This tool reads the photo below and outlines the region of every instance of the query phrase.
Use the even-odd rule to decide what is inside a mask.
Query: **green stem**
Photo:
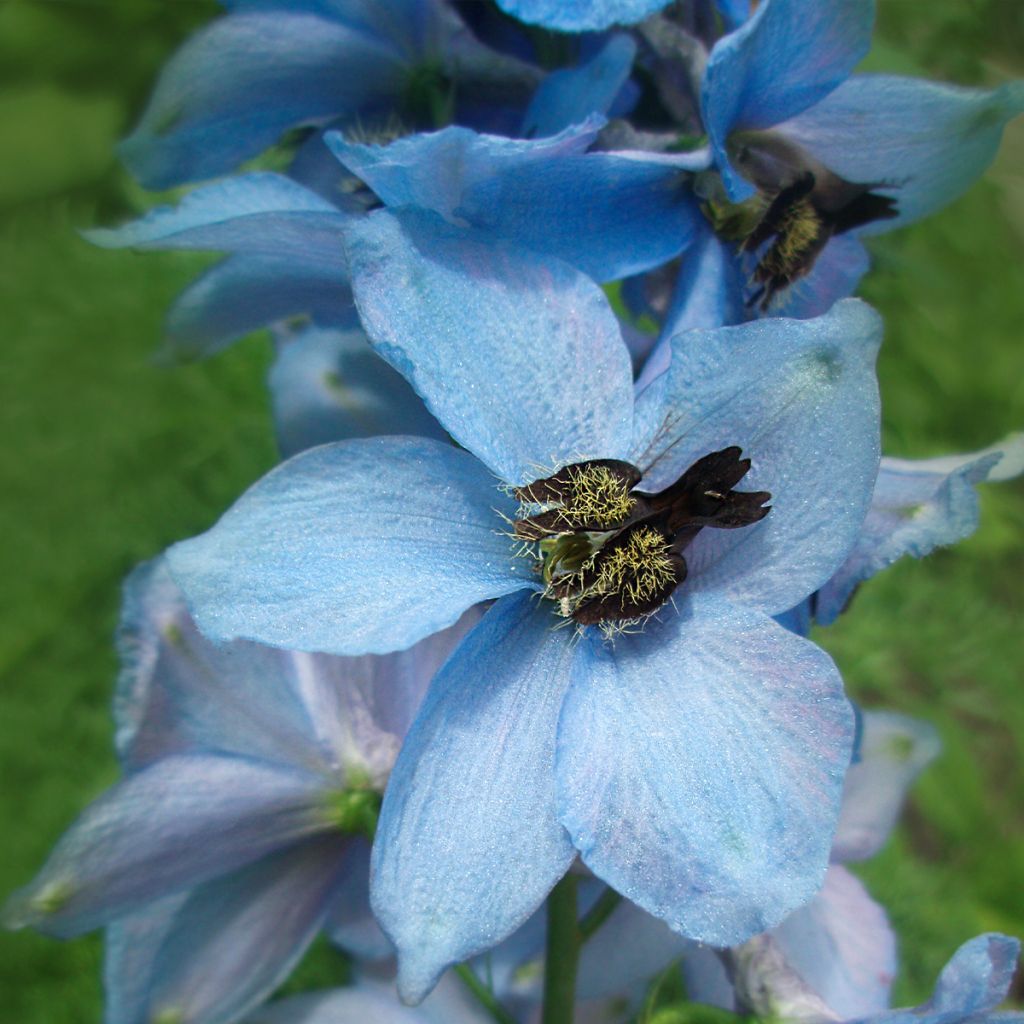
[[[500,1003],[489,988],[482,982],[468,965],[462,963],[454,968],[455,972],[471,992],[498,1024],[517,1024],[515,1019]]]
[[[544,998],[542,1024],[573,1024],[577,965],[581,939],[577,918],[577,878],[569,872],[554,888],[548,898],[547,909],[547,948],[544,979]]]
[[[608,886],[591,908],[581,919],[579,923],[579,931],[581,944],[587,942],[592,936],[607,920],[622,901],[622,895]]]

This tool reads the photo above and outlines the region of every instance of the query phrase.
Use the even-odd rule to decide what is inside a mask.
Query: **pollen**
[[[561,512],[565,520],[591,522],[600,527],[609,528],[616,526],[625,520],[633,509],[636,500],[631,497],[628,481],[604,466],[586,464],[575,468],[570,475],[572,485],[568,501],[562,505]]]
[[[639,472],[627,464],[610,460],[570,464],[552,476],[539,480],[515,491],[521,503],[520,516],[516,523],[516,533],[519,538],[533,540],[570,531],[585,530],[599,532],[619,528],[626,522],[636,505],[631,491],[639,479]]]
[[[676,568],[670,556],[670,543],[662,533],[652,527],[641,527],[629,532],[624,543],[595,556],[596,579],[583,595],[584,599],[614,594],[620,595],[628,606],[645,607],[676,580]]]

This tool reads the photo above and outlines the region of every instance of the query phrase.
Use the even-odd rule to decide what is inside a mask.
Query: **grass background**
[[[207,260],[192,255],[98,252],[77,238],[77,228],[124,219],[150,202],[116,166],[111,147],[138,114],[157,68],[179,41],[218,10],[206,0],[37,1],[5,0],[0,12],[0,260],[0,410],[6,442],[0,452],[0,651],[3,856],[0,862],[0,896],[27,880],[80,807],[116,778],[108,706],[116,665],[111,643],[122,579],[134,563],[209,525],[242,489],[276,461],[263,382],[270,356],[266,338],[253,339],[204,364],[164,370],[151,363],[167,302]],[[903,562],[864,587],[844,620],[817,636],[838,660],[855,698],[928,718],[941,730],[946,752],[919,782],[902,826],[882,855],[858,870],[890,912],[902,942],[898,1001],[922,999],[945,959],[961,941],[987,928],[1024,935],[1024,708],[1019,671],[1024,610],[1024,486],[1017,482],[985,489],[982,530],[966,543],[921,562]],[[886,450],[892,455],[925,456],[980,447],[1024,425],[1024,124],[1011,127],[996,165],[970,194],[930,221],[877,240],[875,267],[862,292],[887,318],[881,366]],[[1024,73],[1024,4],[1011,0],[880,0],[878,41],[868,66],[986,85]],[[63,944],[25,933],[0,936],[0,1007],[17,1024],[77,1024],[100,1019],[100,942],[95,936]],[[332,967],[324,950],[309,976]]]

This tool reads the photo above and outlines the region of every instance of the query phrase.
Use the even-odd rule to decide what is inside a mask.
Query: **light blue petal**
[[[320,323],[354,326],[355,312],[346,277],[336,260],[321,267],[307,261],[298,263],[293,256],[235,255],[222,261],[203,274],[178,297],[169,312],[166,328],[167,348],[177,358],[192,359],[213,354],[253,331],[293,316],[307,314]]]
[[[84,233],[89,241],[104,247],[113,248],[221,250],[281,258],[289,257],[321,274],[328,268],[337,266],[339,287],[346,285],[345,267],[340,231],[348,217],[311,191],[279,174],[255,173],[237,177],[190,192],[177,206],[156,207],[138,220],[116,229],[97,229]]]
[[[670,0],[496,0],[503,10],[524,22],[563,32],[581,32],[602,30],[614,25],[632,24],[640,21],[667,5]]]
[[[514,558],[514,543],[502,532],[515,507],[485,468],[470,454],[422,437],[357,439],[314,448],[293,457],[249,489],[209,532],[171,547],[167,559],[203,633],[219,641],[243,637],[287,648],[350,655],[398,651],[453,623],[472,604],[532,585],[529,565]]]
[[[705,72],[701,100],[704,123],[730,198],[738,202],[753,193],[753,187],[732,168],[726,153],[726,139],[735,130],[768,128],[805,111],[839,86],[868,52],[874,16],[873,0],[765,0],[741,27],[720,39],[712,51]]]
[[[947,1013],[966,1014],[994,1010],[1006,997],[1014,975],[1020,950],[1020,941],[997,933],[988,933],[972,939],[959,948],[941,972],[931,999],[918,1009],[918,1013]]]
[[[565,832],[556,820],[554,758],[556,724],[572,661],[571,634],[555,630],[555,616],[529,593],[502,598],[487,614],[435,678],[423,708],[402,749],[385,796],[373,853],[371,897],[376,916],[399,953],[399,991],[406,1001],[419,1001],[430,991],[446,967],[494,946],[530,918],[576,855]]]
[[[163,558],[138,567],[126,580],[118,640],[121,668],[114,700],[117,750],[125,768],[131,772],[175,753],[222,753],[271,761],[322,775],[332,766],[317,742],[317,734],[298,681],[306,674],[293,653],[246,642],[218,646],[200,634]]]
[[[869,503],[879,461],[879,402],[874,367],[882,326],[878,315],[859,300],[843,300],[825,316],[811,320],[767,319],[714,331],[692,331],[674,337],[670,367],[637,398],[637,440],[633,462],[645,471],[644,488],[654,490],[667,486],[700,457],[736,444],[753,463],[739,489],[771,492],[772,511],[757,525],[735,530],[705,529],[685,551],[690,573],[684,587],[687,591],[717,591],[776,615],[789,610],[825,582],[845,558],[858,537]]]
[[[188,898],[189,892],[181,892],[148,904],[143,911],[119,918],[111,923],[105,931],[103,978],[105,999],[104,1006],[104,1024],[132,1024],[145,1019],[154,958],[171,926],[177,911]]]
[[[477,133],[469,128],[454,126],[432,133],[410,135],[383,146],[348,142],[340,132],[330,132],[325,137],[326,145],[346,167],[369,186],[386,205],[394,207],[410,205],[435,211],[448,220],[454,221],[464,193],[471,187],[507,169],[516,174],[534,162],[564,159],[570,155],[584,152],[594,141],[603,124],[603,118],[589,118],[584,123],[571,125],[555,137],[537,140],[514,139]]]
[[[719,1007],[732,1012],[736,1011],[736,996],[734,987],[728,975],[721,951],[697,944],[692,944],[690,951],[682,958],[681,967],[685,983],[687,996],[691,1001]]]
[[[3,911],[4,923],[9,927],[32,926],[48,934],[65,937],[87,931],[172,892],[191,887],[235,869],[303,837],[322,831],[328,822],[324,814],[320,780],[314,776],[242,758],[197,755],[167,757],[121,782],[88,807],[57,845],[38,876],[29,885],[13,894]]]
[[[577,998],[581,1000],[602,999],[642,991],[650,979],[697,946],[670,929],[665,923],[627,900],[623,900],[597,932],[588,938],[581,951],[577,975]]]
[[[617,890],[688,938],[719,946],[733,945],[775,925],[814,894],[823,881],[854,729],[853,714],[834,666],[826,653],[754,610],[705,596],[668,609],[638,634],[618,637],[614,644],[580,644],[559,727],[557,758],[559,816],[588,867]]]
[[[994,158],[1006,123],[1024,111],[1024,83],[1010,83],[991,92],[887,75],[859,75],[851,78],[818,104],[778,127],[780,132],[801,144],[820,161],[849,181],[883,184],[882,191],[897,198],[898,218],[875,222],[864,229],[865,234],[884,231],[920,218],[954,200],[978,178]]]
[[[883,458],[866,520],[856,546],[833,577],[822,588],[817,597],[815,615],[819,623],[828,625],[844,610],[858,585],[905,555],[921,558],[937,548],[964,539],[977,529],[979,513],[976,485],[986,480],[1010,478],[1024,472],[1024,434],[1015,434],[982,451],[944,458],[918,461]]]
[[[391,987],[366,979],[358,979],[353,986],[300,995],[269,1004],[245,1019],[245,1024],[491,1024],[492,1019],[468,993],[460,980],[448,975],[422,1004],[416,1007],[402,1005]]]
[[[698,328],[714,328],[739,324],[751,318],[744,300],[746,280],[735,246],[722,242],[706,224],[697,231],[693,243],[684,255],[672,296],[657,343],[638,377],[637,388],[641,391],[668,368],[672,355],[672,339],[682,332]]]
[[[324,926],[331,940],[351,955],[361,960],[381,960],[391,957],[394,951],[373,915],[369,899],[370,844],[361,838],[355,838],[350,843],[344,874],[336,888],[333,904],[328,913]]]
[[[146,188],[157,189],[223,174],[276,142],[286,128],[325,120],[331,116],[355,114],[364,106],[393,96],[400,89],[405,66],[396,50],[384,41],[334,20],[299,11],[279,10],[233,14],[214,22],[191,38],[167,63],[140,123],[120,147],[120,156]]]
[[[261,860],[229,876],[198,887],[178,911],[152,965],[145,1020],[179,1019],[207,1024],[231,1024],[261,1002],[286,978],[321,928],[343,864],[347,840],[340,835],[317,837]],[[120,1024],[136,1024],[128,1019]]]
[[[895,824],[909,787],[921,772],[940,752],[941,744],[933,727],[927,723],[894,712],[866,711],[862,716],[863,730],[860,745],[860,757],[847,771],[840,817],[831,855],[834,862],[868,859],[881,849]]]
[[[459,231],[432,214],[413,210],[375,212],[346,231],[354,294],[364,325],[377,351],[404,375],[451,435],[509,484],[533,481],[564,464],[592,458],[617,458],[627,452],[632,424],[632,373],[629,354],[607,300],[596,285],[560,261],[531,254],[473,233]]]
[[[683,252],[704,220],[690,187],[691,175],[678,158],[668,160],[637,153],[591,153],[531,164],[518,172],[506,171],[467,191],[459,212],[474,226],[537,251],[559,257],[598,281],[611,281],[659,266]]]
[[[284,335],[268,380],[279,447],[285,458],[316,445],[349,438],[404,434],[444,440],[447,435],[403,377],[375,353],[362,329],[340,330],[310,326],[289,335]]]
[[[351,171],[367,182],[389,207],[416,206],[435,211],[451,222],[476,228],[565,260],[598,280],[611,280],[659,265],[682,251],[702,218],[690,192],[688,170],[703,163],[702,155],[583,154],[596,135],[602,120],[593,117],[551,138],[524,141],[478,134],[464,127],[451,127],[437,133],[409,136],[382,147],[350,143],[334,131],[325,137],[330,148]]]
[[[788,968],[815,992],[840,1020],[852,1020],[887,1011],[892,983],[897,967],[896,940],[883,908],[873,900],[861,882],[843,868],[834,865],[828,870],[823,888],[810,903],[796,911],[771,933],[770,938]]]
[[[580,65],[551,72],[538,88],[523,119],[522,134],[526,137],[541,137],[550,136],[584,120],[591,114],[607,114],[628,79],[636,53],[636,43],[630,36],[619,33],[611,35],[597,53]]]

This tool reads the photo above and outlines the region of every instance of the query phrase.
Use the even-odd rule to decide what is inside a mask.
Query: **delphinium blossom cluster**
[[[850,703],[834,662],[807,635],[841,615],[859,584],[897,560],[961,540],[978,526],[976,485],[1024,470],[1021,435],[974,453],[916,462],[883,457],[875,363],[884,325],[854,293],[869,264],[862,238],[921,218],[960,195],[993,159],[1005,123],[1024,110],[1024,84],[986,92],[854,70],[869,49],[874,10],[868,0],[482,0],[238,0],[171,58],[121,158],[146,187],[196,184],[178,204],[90,236],[98,245],[212,250],[225,254],[169,310],[167,345],[179,355],[208,356],[259,327],[271,327],[277,356],[268,379],[282,463],[240,497],[216,525],[137,569],[125,584],[114,711],[123,778],[80,815],[35,878],[6,902],[4,922],[62,937],[106,929],[107,1024],[448,1024],[650,1020],[650,984],[671,974],[693,1002],[783,1022],[1022,1019],[995,1011],[1012,981],[1018,942],[999,934],[966,937],[921,1007],[890,1009],[897,950],[884,910],[844,866],[880,850],[914,778],[940,751],[928,724]],[[270,999],[321,932],[348,955],[353,977],[338,989]],[[239,170],[272,146],[288,155],[287,171]]]

